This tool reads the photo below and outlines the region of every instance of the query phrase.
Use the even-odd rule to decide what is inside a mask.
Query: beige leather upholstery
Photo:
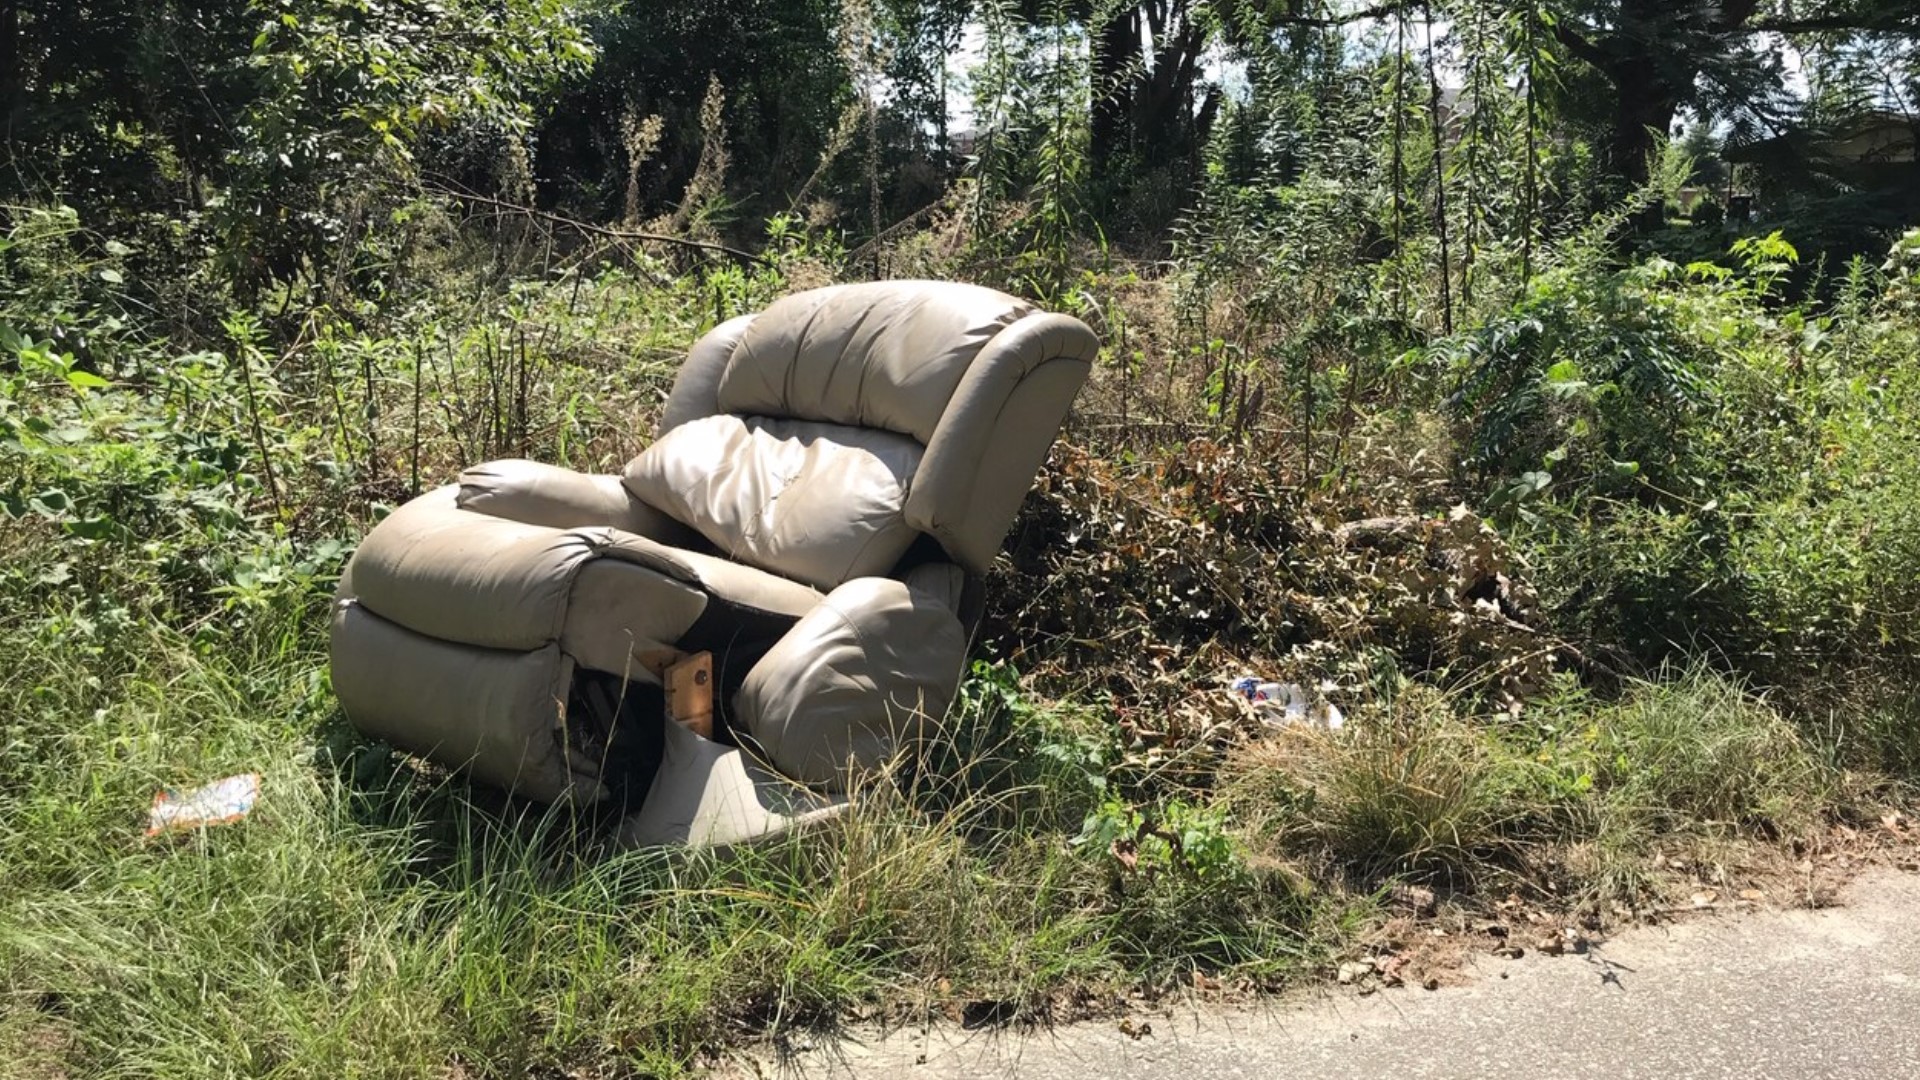
[[[343,576],[333,622],[333,678],[344,710],[363,731],[537,799],[598,799],[619,788],[603,731],[579,738],[573,688],[658,683],[651,666],[684,650],[711,649],[738,747],[666,723],[659,768],[624,833],[636,842],[727,844],[829,817],[861,775],[928,735],[946,710],[964,666],[967,636],[960,599],[993,558],[1098,349],[1085,325],[980,286],[930,282],[881,282],[810,290],[718,326],[694,344],[664,407],[657,440],[618,477],[589,475],[527,461],[487,462],[396,510],[366,537]]]
[[[750,611],[762,612],[794,619],[817,605],[822,595],[808,586],[724,558],[681,549],[610,529],[585,531],[603,543],[599,554],[655,570],[662,576],[697,586],[710,597]]]
[[[846,805],[846,798],[820,794],[777,773],[738,748],[716,743],[670,722],[665,725],[665,754],[642,808],[623,826],[622,839],[633,844],[715,846],[738,844],[827,819]]]
[[[427,637],[494,649],[534,650],[558,640],[574,572],[594,554],[589,537],[569,531],[464,512],[456,506],[458,489],[450,486],[430,492],[397,509],[362,541],[352,560],[351,579],[355,592],[381,617]]]
[[[566,616],[556,643],[581,666],[640,681],[657,681],[648,661],[673,646],[706,610],[710,594],[704,587],[616,557],[588,560],[575,574],[567,601]]]
[[[1028,303],[978,286],[949,283],[882,282],[812,290],[779,300],[745,328],[720,378],[716,395],[717,411],[748,415],[787,417],[904,433],[925,444],[932,438],[953,393],[983,348],[1007,327],[1034,310]]]
[[[721,557],[675,548],[609,527],[554,528],[465,512],[456,506],[457,489],[450,487],[426,494],[397,510],[365,539],[352,560],[349,581],[354,592],[372,612],[411,631],[439,639],[493,649],[535,649],[559,641],[570,617],[577,576],[598,558],[628,563],[649,582],[647,596],[633,600],[625,626],[635,632],[683,633],[703,612],[710,598],[794,620],[817,604],[822,594],[806,586]],[[597,596],[590,610],[603,615],[614,602]]]
[[[849,578],[890,572],[918,534],[905,520],[907,489],[923,455],[920,443],[889,432],[804,421],[770,420],[722,414],[695,420],[667,432],[629,465],[624,482],[633,495],[693,528],[730,557],[828,590]]]
[[[633,496],[617,476],[583,474],[559,467],[518,459],[493,461],[467,469],[459,476],[456,503],[460,508],[523,523],[558,528],[605,525],[681,547],[705,548],[699,536],[664,512]]]
[[[663,435],[684,423],[721,412],[718,400],[718,390],[721,379],[741,338],[757,316],[749,313],[724,322],[699,339],[690,350],[687,360],[680,369],[657,426],[657,435]]]
[[[782,774],[828,791],[845,792],[853,776],[886,764],[891,757],[927,737],[930,723],[943,716],[956,691],[965,661],[967,635],[957,615],[957,598],[886,578],[861,578],[837,588],[772,648],[747,676],[735,700],[735,721]]]
[[[371,613],[349,597],[336,604],[331,630],[332,685],[347,715],[362,732],[468,772],[481,780],[543,800],[600,799],[605,793],[590,762],[576,770],[568,760],[557,702],[564,702],[573,665],[556,644],[529,651],[483,649],[416,634]]]
[[[332,678],[345,711],[362,731],[535,798],[602,797],[597,763],[568,752],[563,715],[575,666],[600,670],[638,682],[658,683],[647,662],[676,647],[713,604],[782,621],[795,620],[818,604],[822,594],[806,586],[727,559],[671,547],[609,527],[556,528],[495,518],[458,507],[459,489],[449,485],[400,507],[365,538],[345,574],[333,624]],[[505,496],[526,505],[532,496],[521,490]]]
[[[1036,314],[1023,318],[994,339],[960,381],[928,445],[906,509],[908,524],[938,539],[952,560],[978,574],[992,562],[1097,352],[1098,342],[1084,324],[1064,315]]]
[[[936,539],[953,561],[978,574],[990,564],[1098,351],[1098,341],[1082,322],[1067,316],[1037,312],[1029,303],[977,286],[945,282],[893,281],[827,287],[783,298],[762,313],[722,323],[695,346],[666,404],[662,432],[718,412],[799,418],[876,428],[911,435],[927,449],[912,480],[906,524]],[[949,345],[928,347],[936,334],[952,334]]]

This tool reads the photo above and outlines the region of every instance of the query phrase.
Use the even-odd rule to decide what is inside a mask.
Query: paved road
[[[1589,955],[1477,961],[1469,985],[1432,992],[1407,988],[1360,997],[1341,991],[1249,1012],[1189,1007],[1150,1017],[1153,1035],[1131,1040],[1113,1022],[1069,1026],[1029,1035],[944,1029],[870,1033],[773,1061],[745,1063],[747,1076],[910,1078],[1028,1077],[1037,1080],[1209,1080],[1276,1078],[1425,1080],[1498,1077],[1692,1080],[1710,1078],[1920,1078],[1920,874],[1875,870],[1855,881],[1837,909],[1696,917],[1673,927],[1629,930]],[[1613,967],[1619,983],[1604,982],[1602,958]]]

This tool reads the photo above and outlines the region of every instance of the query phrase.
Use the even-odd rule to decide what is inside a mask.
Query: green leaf
[[[64,491],[57,489],[49,489],[32,496],[28,501],[29,508],[45,516],[57,516],[65,513],[72,509],[72,500]]]

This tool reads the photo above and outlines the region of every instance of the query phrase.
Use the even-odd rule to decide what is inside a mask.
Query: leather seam
[[[862,310],[857,321],[847,335],[848,348],[843,348],[828,372],[826,387],[831,388],[834,384],[834,378],[837,374],[860,331],[871,317],[876,305],[870,305]],[[856,384],[853,413],[856,422],[853,426],[872,426],[867,423],[864,406],[866,382],[871,369],[871,350],[869,350],[868,363],[861,364]],[[832,422],[838,422],[825,415],[826,411],[823,401],[822,419]]]

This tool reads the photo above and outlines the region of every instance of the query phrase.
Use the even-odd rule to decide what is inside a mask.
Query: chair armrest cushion
[[[937,539],[950,557],[973,573],[981,573],[993,561],[1099,350],[1098,340],[1082,322],[1064,314],[1034,313],[1009,326],[983,348],[956,388],[927,446],[905,509],[907,524]]]
[[[458,508],[527,524],[563,529],[587,526],[609,526],[678,547],[708,548],[698,533],[632,495],[617,476],[581,473],[560,467],[519,459],[504,459],[468,468],[459,476]]]
[[[881,578],[860,578],[839,586],[783,636],[750,671],[733,701],[736,732],[752,743],[779,771],[800,782],[841,793],[860,773],[885,765],[896,753],[928,737],[943,718],[956,692],[965,662],[968,639],[947,590]],[[934,575],[915,580],[933,586]]]

